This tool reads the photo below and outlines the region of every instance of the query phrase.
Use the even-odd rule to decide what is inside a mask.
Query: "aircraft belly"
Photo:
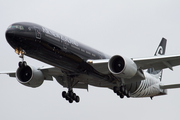
[[[142,81],[141,82],[139,85],[139,86],[136,91],[134,91],[131,95],[131,97],[150,97],[155,96],[161,93],[162,92],[159,87],[159,83],[158,79],[154,78],[152,75],[145,73],[146,79]]]

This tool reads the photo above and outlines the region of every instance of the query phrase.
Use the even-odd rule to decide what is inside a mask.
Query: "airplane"
[[[167,89],[180,88],[180,84],[172,84],[164,85],[162,82],[162,75],[163,69],[169,68],[172,71],[174,66],[180,65],[180,55],[165,55],[166,44],[167,40],[163,37],[153,57],[139,58],[128,58],[122,55],[118,55],[110,56],[92,48],[82,44],[77,41],[40,25],[34,23],[26,22],[19,22],[10,25],[5,33],[6,40],[19,56],[21,59],[19,63],[16,71],[10,71],[0,72],[0,74],[6,74],[12,77],[16,77],[17,81],[23,85],[34,88],[41,86],[45,80],[53,81],[53,78],[55,78],[59,84],[68,89],[68,91],[62,91],[62,97],[66,99],[69,103],[73,103],[74,100],[77,104],[80,100],[80,97],[74,92],[74,88],[84,89],[88,90],[88,85],[107,88],[111,90],[121,98],[128,97],[136,98],[145,97],[150,97],[151,99],[155,96],[166,95],[167,93]],[[28,63],[24,60],[24,56],[27,56],[48,64],[47,66],[40,67],[36,67],[26,64]]]

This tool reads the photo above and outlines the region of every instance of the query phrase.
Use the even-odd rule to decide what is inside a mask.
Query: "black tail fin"
[[[165,54],[166,46],[166,42],[168,41],[164,38],[162,38],[162,39],[154,55],[154,56],[163,55]]]
[[[162,38],[162,39],[154,55],[154,56],[163,55],[165,54],[167,40],[164,38]],[[158,78],[160,79],[161,82],[162,74],[162,70],[155,70],[154,68],[150,68],[146,71],[149,73],[154,75]]]

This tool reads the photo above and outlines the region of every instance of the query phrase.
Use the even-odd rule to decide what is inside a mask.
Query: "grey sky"
[[[153,55],[162,37],[168,38],[168,41],[166,53],[167,55],[180,53],[180,1],[176,0],[125,0],[93,0],[50,0],[52,1],[44,0],[32,0],[28,1],[24,0],[0,0],[0,26],[0,53],[1,59],[0,66],[0,71],[16,70],[19,59],[12,48],[7,44],[5,37],[5,31],[10,24],[23,21],[37,23],[67,36],[110,55],[120,54],[129,57],[145,57]],[[17,82],[16,78],[10,78],[6,75],[0,75],[0,119],[5,120],[25,120],[23,119],[30,120],[50,120],[48,119],[56,120],[63,119],[61,120],[77,119],[96,120],[101,119],[105,120],[114,119],[127,119],[150,120],[159,118],[160,119],[171,119],[176,120],[180,118],[179,110],[180,112],[180,89],[169,90],[167,96],[155,97],[153,101],[148,98],[142,98],[138,99],[132,98],[128,99],[126,98],[122,100],[110,90],[105,88],[98,88],[90,86],[88,92],[85,90],[75,89],[75,92],[79,95],[81,99],[80,103],[69,104],[67,101],[62,98],[61,94],[63,90],[67,90],[57,83],[56,81],[50,82],[45,81],[43,85],[35,89],[26,87]],[[173,72],[169,70],[164,70],[163,79],[163,83],[180,83],[180,67],[175,67]],[[41,66],[45,64],[25,56],[25,60],[31,65],[36,66]]]

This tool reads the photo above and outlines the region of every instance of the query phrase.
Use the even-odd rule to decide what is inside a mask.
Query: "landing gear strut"
[[[126,86],[122,86],[118,87],[116,85],[113,89],[114,93],[115,93],[119,96],[121,97],[119,98],[124,98],[125,95],[128,99],[130,96],[130,92],[124,87]]]

